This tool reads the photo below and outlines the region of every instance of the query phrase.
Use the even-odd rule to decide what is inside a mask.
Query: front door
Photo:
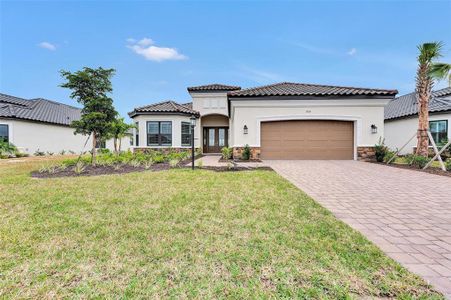
[[[220,153],[223,147],[228,147],[228,127],[203,127],[203,153]]]

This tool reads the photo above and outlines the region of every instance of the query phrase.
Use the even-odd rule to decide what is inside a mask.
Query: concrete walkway
[[[451,178],[375,164],[353,161],[265,161],[265,163],[332,212],[335,216],[363,234],[390,256],[411,271],[419,275],[451,299]]]

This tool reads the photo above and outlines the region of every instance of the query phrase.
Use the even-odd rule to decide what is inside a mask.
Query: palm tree
[[[121,142],[122,138],[126,136],[128,134],[129,130],[135,128],[135,125],[133,125],[125,123],[124,118],[118,118],[112,123],[111,128],[111,134],[110,132],[109,138],[113,138],[114,142],[114,149],[117,154],[121,151]]]
[[[443,68],[438,68],[435,60],[442,56],[441,53],[443,46],[443,42],[433,42],[429,43],[425,43],[418,46],[419,53],[418,58],[418,66],[416,78],[416,93],[418,105],[418,109],[419,121],[417,135],[417,147],[416,154],[427,157],[428,155],[429,140],[427,132],[429,128],[429,102],[434,82],[438,75],[443,75]]]

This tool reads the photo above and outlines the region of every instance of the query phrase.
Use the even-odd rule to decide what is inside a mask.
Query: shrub
[[[47,151],[47,153],[46,151],[47,155],[52,156],[54,155],[54,152]]]
[[[146,169],[150,169],[153,164],[153,160],[151,159],[148,161],[144,162],[144,168]]]
[[[66,151],[64,150],[62,150],[58,153],[61,155],[65,155]]]
[[[375,145],[375,151],[376,161],[379,162],[383,162],[388,150],[387,146],[384,143],[384,141],[381,137],[379,140],[379,143]]]
[[[246,144],[243,150],[242,155],[242,159],[245,160],[249,160],[251,156],[251,150],[248,144]]]
[[[45,156],[45,152],[41,151],[38,149],[34,152],[34,156]]]
[[[135,168],[137,168],[141,166],[141,162],[139,160],[135,159],[134,159],[130,161],[129,164],[131,166]]]
[[[85,163],[81,160],[79,162],[75,164],[74,169],[73,169],[76,174],[80,174],[84,171],[86,167]]]
[[[395,152],[393,151],[387,150],[387,151],[384,156],[383,161],[383,162],[387,163],[395,156]],[[394,163],[396,159],[394,159],[389,163]]]
[[[232,148],[228,147],[224,147],[221,149],[222,157],[223,159],[227,160],[232,158],[232,152],[233,154]]]
[[[161,153],[156,155],[153,158],[153,162],[156,163],[163,163],[165,160],[165,158]]]
[[[169,162],[170,167],[174,168],[177,167],[180,161],[179,159],[171,159]]]
[[[451,158],[450,158],[446,160],[445,165],[446,170],[451,172]]]
[[[2,158],[6,158],[13,157],[15,153],[19,152],[18,151],[16,147],[12,144],[4,141],[0,141],[0,157]]]
[[[409,165],[410,163],[410,165],[415,167],[421,169],[425,167],[429,160],[428,158],[423,156],[417,155],[412,155],[411,158]]]
[[[17,150],[14,154],[15,157],[18,158],[25,157],[29,157],[29,154],[27,153],[22,153],[18,151]]]

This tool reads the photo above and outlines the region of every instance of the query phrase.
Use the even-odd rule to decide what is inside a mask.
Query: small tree
[[[74,134],[80,134],[87,135],[92,137],[92,164],[96,164],[96,146],[97,140],[105,137],[111,132],[112,124],[116,117],[117,113],[113,105],[113,100],[108,95],[112,90],[111,77],[114,75],[115,69],[104,69],[100,67],[95,69],[84,67],[81,71],[71,72],[62,70],[61,75],[67,80],[60,86],[72,90],[70,97],[83,105],[80,120],[73,121],[71,126],[75,128]]]
[[[418,113],[419,119],[417,137],[417,146],[416,155],[428,156],[429,139],[427,132],[429,128],[429,102],[434,82],[434,78],[432,77],[431,70],[435,60],[441,56],[441,52],[443,45],[441,42],[433,42],[431,43],[425,43],[418,46],[419,53],[418,58],[418,66],[416,78],[416,94],[418,105]]]
[[[128,135],[130,129],[136,128],[137,127],[133,124],[127,124],[124,120],[124,118],[116,118],[112,123],[112,125],[110,133],[107,138],[113,138],[114,144],[114,151],[118,154],[121,150],[121,142],[122,138]]]

